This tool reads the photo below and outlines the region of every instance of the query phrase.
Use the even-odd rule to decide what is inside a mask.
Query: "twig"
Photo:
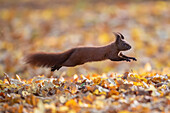
[[[8,74],[4,72],[4,74],[9,83],[10,84],[11,84],[10,79]]]

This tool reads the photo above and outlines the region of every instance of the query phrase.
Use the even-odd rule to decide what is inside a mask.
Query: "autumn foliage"
[[[147,72],[140,74],[133,72],[126,72],[122,74],[115,73],[98,75],[99,74],[87,75],[81,75],[79,76],[75,74],[71,77],[65,77],[61,76],[58,78],[47,78],[43,76],[37,76],[29,80],[22,80],[17,74],[15,79],[10,79],[8,75],[5,75],[6,79],[0,81],[1,92],[0,95],[0,100],[3,104],[0,109],[1,111],[16,112],[16,111],[21,112],[33,112],[33,111],[37,113],[42,112],[97,112],[101,111],[106,112],[137,112],[153,112],[168,111],[169,101],[169,85],[170,74],[166,75],[161,73]]]
[[[10,112],[25,113],[29,112],[42,113],[46,112],[51,113],[77,113],[75,112],[84,113],[96,112],[111,113],[128,113],[132,112],[137,113],[155,113],[159,112],[166,113],[170,112],[170,59],[170,32],[169,28],[170,18],[169,16],[170,12],[170,2],[166,1],[144,2],[137,0],[137,2],[114,1],[109,1],[105,2],[101,1],[74,1],[65,0],[61,1],[57,0],[50,1],[44,0],[38,2],[24,0],[12,1],[1,0],[0,3],[0,86],[0,112]],[[136,62],[117,62],[105,61],[85,64],[85,65],[69,68],[61,68],[61,70],[50,74],[50,69],[32,67],[22,62],[24,56],[29,53],[38,51],[47,52],[60,52],[78,46],[100,46],[113,42],[115,38],[112,32],[120,32],[124,35],[126,40],[132,45],[131,51],[125,54],[133,56],[139,60]]]

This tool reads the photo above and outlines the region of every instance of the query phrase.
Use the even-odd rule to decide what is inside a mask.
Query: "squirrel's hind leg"
[[[52,68],[51,66],[51,71],[54,72],[55,70],[59,70],[62,66],[53,66]]]

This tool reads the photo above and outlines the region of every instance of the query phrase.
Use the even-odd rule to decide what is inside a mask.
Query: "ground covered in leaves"
[[[124,113],[135,112],[139,113],[158,112],[168,113],[170,110],[170,74],[166,74],[151,72],[147,72],[140,74],[133,72],[126,72],[122,74],[115,73],[98,75],[99,74],[85,75],[75,75],[71,77],[66,77],[62,75],[56,78],[52,77],[47,79],[44,75],[35,77],[29,80],[21,80],[17,74],[15,79],[10,78],[9,75],[5,74],[5,79],[0,81],[0,111],[5,112],[16,112],[20,113],[33,112],[38,113],[49,112],[53,113],[58,112],[66,112],[73,113],[80,112],[84,113],[91,112],[97,112]]]

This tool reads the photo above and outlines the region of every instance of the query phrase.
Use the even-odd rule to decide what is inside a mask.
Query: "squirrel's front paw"
[[[137,61],[137,59],[133,57],[132,58],[133,61]]]
[[[126,59],[127,62],[131,62],[131,60],[130,59]]]

